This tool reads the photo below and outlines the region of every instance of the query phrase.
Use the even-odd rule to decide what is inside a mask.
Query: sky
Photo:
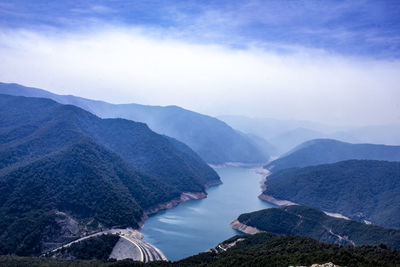
[[[230,114],[281,119],[309,120],[326,123],[363,125],[382,124],[400,124],[400,1],[245,1],[225,0],[218,1],[166,0],[134,1],[108,0],[90,1],[0,0],[0,81],[17,83],[40,88],[61,94],[69,94],[116,103],[135,103],[155,105],[176,105],[213,116]]]

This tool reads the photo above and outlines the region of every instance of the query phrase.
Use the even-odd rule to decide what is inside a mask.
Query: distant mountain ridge
[[[49,98],[63,104],[71,104],[82,108],[102,118],[123,118],[146,123],[153,131],[173,137],[189,146],[207,162],[213,164],[221,164],[229,162],[238,162],[251,164],[258,163],[265,163],[268,159],[268,155],[253,142],[235,130],[225,123],[215,118],[194,112],[175,106],[168,106],[164,107],[156,106],[150,106],[135,104],[121,104],[119,105],[77,97],[69,95],[57,95],[41,89],[26,87],[16,84],[12,84],[0,83],[0,93],[21,96],[38,97]]]
[[[266,140],[274,145],[277,149],[278,154],[272,154],[272,156],[277,156],[285,153],[304,142],[314,139],[333,139],[345,142],[354,143],[387,144],[385,145],[400,145],[400,124],[384,125],[357,126],[349,125],[333,125],[309,121],[293,120],[283,120],[259,117],[254,118],[243,116],[226,115],[217,117],[235,128],[245,133],[251,133],[266,139]]]
[[[363,221],[365,220],[381,226],[393,228],[400,228],[400,162],[394,162],[370,160],[349,160],[335,163],[299,168],[293,168],[277,171],[268,176],[265,183],[266,188],[261,197],[266,196],[271,196],[277,199],[290,201],[298,204],[316,208],[322,210],[333,213],[339,213],[354,220]]]
[[[342,245],[344,246],[377,245],[383,243],[393,249],[400,249],[400,230],[393,229],[389,229],[373,225],[369,225],[355,221],[332,217],[327,215],[321,211],[307,207],[294,205],[289,207],[265,209],[249,213],[241,214],[237,220],[241,223],[245,225],[257,228],[259,230],[281,235],[299,235],[312,238],[318,241]]]
[[[163,203],[179,199],[183,192],[194,192],[204,196],[206,187],[220,182],[218,174],[188,147],[179,141],[152,132],[145,124],[121,119],[102,119],[76,106],[60,104],[50,99],[0,95],[0,254],[16,253],[20,255],[36,254],[81,235],[85,232],[115,225],[137,227],[142,221],[145,210],[152,209]]]
[[[315,139],[304,143],[303,143],[279,158],[269,163],[264,167],[272,171],[276,171],[288,168],[310,166],[337,162],[351,159],[370,160],[400,161],[400,146],[394,146],[371,144],[353,144],[330,139]]]

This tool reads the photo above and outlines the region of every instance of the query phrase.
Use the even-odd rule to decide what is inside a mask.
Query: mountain
[[[260,148],[266,158],[270,158],[275,155],[278,155],[279,153],[277,147],[276,147],[269,142],[263,138],[254,134],[246,134],[242,133],[243,137],[244,136],[251,142],[256,146]]]
[[[272,173],[267,179],[265,183],[266,189],[262,194],[271,196],[277,199],[288,200],[299,204],[316,208],[328,212],[341,214],[355,220],[366,220],[381,226],[393,228],[400,228],[400,162],[395,162],[364,160],[350,160],[336,163],[300,168],[295,168],[287,169]]]
[[[349,130],[348,133],[354,136],[358,136],[356,137],[363,142],[368,143],[378,143],[396,145],[400,145],[400,125],[380,125],[378,126],[370,126],[358,127],[354,129]]]
[[[147,266],[166,266],[170,267],[179,266],[214,266],[212,267],[239,266],[248,267],[255,266],[310,266],[317,263],[320,264],[331,262],[340,266],[378,267],[383,266],[397,266],[400,261],[400,252],[395,250],[390,250],[383,244],[379,246],[375,246],[345,247],[337,245],[322,243],[310,238],[288,235],[280,236],[269,233],[261,233],[253,235],[239,235],[226,240],[210,251],[186,258],[177,262],[157,262],[143,263],[126,260],[115,262],[93,261],[75,261],[46,258],[21,257],[9,256],[0,256],[0,265],[15,267],[58,266],[134,266],[146,267]]]
[[[144,124],[121,119],[101,119],[83,109],[70,105],[63,105],[48,99],[0,95],[0,254],[36,255],[45,250],[50,249],[88,232],[105,227],[118,226],[138,227],[143,218],[144,212],[166,202],[177,199],[186,191],[204,193],[207,185],[220,183],[218,175],[188,147],[176,140],[154,133]]]
[[[286,236],[279,236],[269,233],[260,233],[253,235],[243,235],[234,237],[223,242],[209,252],[202,253],[179,261],[176,265],[181,266],[310,266],[317,263],[322,264],[330,262],[342,266],[396,266],[400,258],[400,252],[387,249],[384,245],[377,247],[370,246],[352,247],[346,247],[330,244],[322,243],[312,239],[298,236],[284,235]]]
[[[217,117],[235,128],[245,133],[254,134],[263,138],[275,146],[276,150],[273,156],[277,156],[287,152],[302,143],[313,139],[326,138],[335,139],[347,142],[359,142],[359,139],[355,132],[350,132],[350,127],[329,125],[308,121],[286,120],[282,120],[267,118],[252,118],[244,116],[228,116],[226,115]]]
[[[270,139],[270,142],[276,146],[279,147],[280,154],[290,151],[292,149],[303,142],[318,138],[322,138],[326,136],[324,133],[313,130],[308,129],[301,127],[288,131],[283,133]]]
[[[302,167],[336,162],[350,159],[400,161],[400,146],[394,146],[370,144],[352,144],[330,139],[316,139],[304,143],[298,146],[291,151],[277,159],[267,164],[265,168],[275,172],[276,171],[288,168],[297,167]]]
[[[185,145],[168,137],[162,136],[153,132],[144,124],[122,119],[101,119],[90,113],[72,105],[62,105],[47,99],[16,97],[3,95],[0,97],[1,131],[0,141],[4,144],[0,152],[0,167],[7,169],[20,162],[25,162],[58,150],[63,147],[74,142],[83,135],[90,138],[95,142],[116,153],[133,166],[183,191],[203,192],[207,183],[219,182],[219,176],[199,157]]]
[[[261,231],[271,232],[280,235],[298,235],[312,238],[318,241],[323,242],[337,244],[345,246],[350,245],[356,246],[365,245],[378,245],[382,243],[393,249],[400,249],[400,230],[388,229],[374,225],[370,225],[346,219],[331,217],[320,211],[309,207],[295,205],[286,207],[266,209],[240,215],[237,220],[244,225],[254,227]]]
[[[69,95],[57,95],[44,90],[22,86],[17,84],[12,84],[0,83],[0,93],[12,95],[49,98],[63,104],[71,104],[82,108],[102,118],[123,118],[139,122],[146,123],[150,128],[158,133],[170,136],[186,144],[198,154],[207,162],[213,164],[222,164],[228,162],[257,163],[265,163],[268,159],[264,151],[225,123],[215,118],[194,112],[175,106],[165,106],[167,107],[132,104],[121,104],[119,105],[77,97]]]

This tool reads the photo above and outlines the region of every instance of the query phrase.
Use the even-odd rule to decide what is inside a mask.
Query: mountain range
[[[388,145],[400,145],[400,125],[371,125],[367,126],[341,125],[333,125],[308,121],[298,120],[283,120],[259,117],[260,118],[254,118],[243,116],[226,115],[217,117],[235,128],[247,134],[254,134],[263,138],[275,146],[277,153],[271,155],[276,156],[284,154],[304,142],[314,139],[335,139],[343,142],[358,143],[385,144]]]
[[[330,163],[332,163],[340,161],[353,159],[368,160],[400,161],[400,146],[394,146],[371,144],[353,144],[330,139],[315,139],[303,143],[274,161],[268,163],[265,167],[273,172],[276,171],[288,168],[297,167],[302,167]]]
[[[0,93],[19,96],[50,98],[62,104],[71,104],[82,108],[102,118],[122,118],[145,123],[154,131],[174,138],[186,144],[208,163],[213,164],[223,164],[229,162],[237,162],[250,164],[265,163],[269,159],[268,152],[259,147],[246,136],[235,130],[225,123],[215,118],[181,108],[177,106],[154,106],[135,104],[111,104],[106,102],[87,99],[70,95],[59,95],[40,89],[22,86],[17,84],[0,83]]]
[[[60,104],[50,99],[0,95],[0,254],[16,253],[20,255],[35,255],[81,235],[86,232],[113,226],[128,226],[137,228],[142,221],[146,210],[153,209],[163,203],[180,198],[183,192],[194,192],[204,196],[207,186],[220,183],[219,176],[194,152],[181,142],[153,132],[144,124],[122,119],[102,119],[76,106]]]

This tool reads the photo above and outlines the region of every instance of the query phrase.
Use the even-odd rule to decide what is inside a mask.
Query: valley
[[[255,172],[257,169],[252,168],[228,166],[216,169],[223,183],[207,190],[207,198],[196,200],[192,200],[179,205],[171,209],[161,211],[149,217],[145,222],[141,231],[144,236],[144,239],[158,248],[164,253],[169,260],[174,261],[208,250],[224,240],[238,233],[229,226],[230,222],[234,220],[239,214],[266,208],[275,206],[259,199],[257,197],[261,192],[260,182],[263,176]]]
[[[400,0],[356,1],[281,0],[277,1],[121,0],[52,1],[46,0],[0,0],[0,267],[359,267],[400,267]]]
[[[265,231],[280,235],[293,234],[343,246],[378,245],[396,249],[400,246],[398,230],[380,227],[398,227],[398,206],[389,204],[398,202],[400,146],[354,144],[328,139],[317,139],[304,142],[279,157],[270,157],[269,162],[233,161],[236,152],[230,151],[232,157],[217,160],[208,158],[207,162],[190,147],[174,138],[154,132],[146,124],[119,118],[104,119],[76,106],[57,103],[47,97],[63,102],[71,100],[94,104],[89,100],[66,96],[58,96],[38,89],[0,83],[0,92],[17,88],[17,95],[43,94],[47,98],[25,97],[0,94],[0,141],[4,144],[0,148],[0,216],[2,229],[0,233],[0,251],[25,256],[42,256],[73,260],[95,259],[104,261],[129,260],[145,263],[156,261],[187,262],[198,253],[230,253],[245,237],[226,243],[219,243],[241,233],[256,235]],[[254,135],[237,132],[213,119],[190,113],[189,117],[183,116],[183,120],[211,120],[226,129],[212,135],[213,142],[221,138],[230,140],[225,146],[241,141],[229,139],[236,134],[260,150],[274,149],[268,143]],[[280,210],[275,206],[288,206]],[[261,153],[267,158],[269,153]],[[159,111],[168,113],[168,109]]]

